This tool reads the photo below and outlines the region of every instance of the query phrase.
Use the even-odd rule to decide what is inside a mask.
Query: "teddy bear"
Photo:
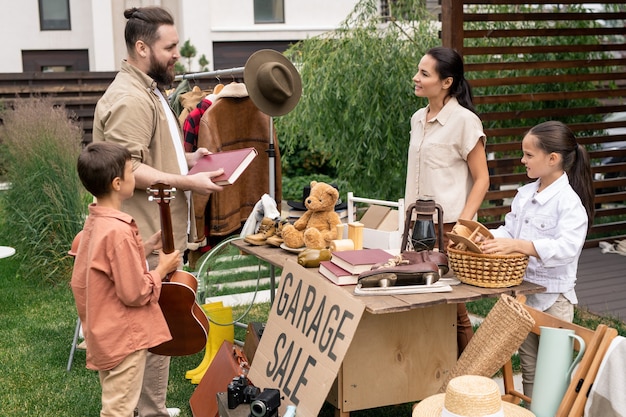
[[[337,230],[336,226],[341,223],[339,216],[334,209],[339,197],[339,193],[337,189],[331,185],[323,182],[311,181],[310,186],[310,195],[305,199],[304,204],[307,210],[293,225],[285,225],[282,231],[282,235],[285,245],[290,248],[298,248],[305,247],[311,249],[321,249],[328,248],[332,240],[336,239]]]

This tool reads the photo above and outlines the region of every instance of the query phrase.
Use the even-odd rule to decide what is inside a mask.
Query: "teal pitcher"
[[[532,400],[530,410],[538,417],[554,417],[563,398],[571,379],[571,375],[574,368],[579,362],[584,354],[585,346],[585,341],[572,330],[540,326],[540,335]],[[580,350],[572,362],[574,343],[574,339],[579,341]]]

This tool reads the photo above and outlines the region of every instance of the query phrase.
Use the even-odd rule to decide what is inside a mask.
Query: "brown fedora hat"
[[[264,49],[256,52],[249,57],[244,68],[244,80],[251,100],[262,112],[271,116],[279,116],[288,113],[297,105],[302,93],[302,85],[300,76],[296,68],[283,54],[271,49]]]

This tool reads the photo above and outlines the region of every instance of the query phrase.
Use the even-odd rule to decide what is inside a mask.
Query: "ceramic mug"
[[[585,350],[585,342],[581,337],[575,334],[574,330],[540,326],[540,335],[532,400],[530,410],[538,417],[554,417],[570,382],[573,369],[580,362]],[[578,340],[581,349],[572,361],[573,354],[574,339]]]

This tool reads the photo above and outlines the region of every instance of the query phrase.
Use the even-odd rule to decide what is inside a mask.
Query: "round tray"
[[[448,252],[449,265],[459,280],[464,283],[480,287],[491,288],[501,288],[514,286],[522,283],[524,274],[528,263],[528,256],[521,254],[486,254],[463,251],[449,247]]]
[[[284,243],[281,243],[279,247],[286,251],[298,254],[306,249],[306,247],[296,248],[292,248],[288,246]]]

